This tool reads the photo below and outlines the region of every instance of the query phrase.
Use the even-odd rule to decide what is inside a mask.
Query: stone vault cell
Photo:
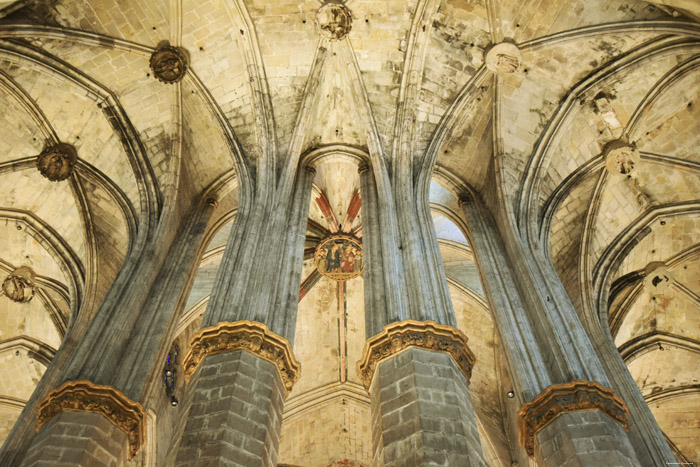
[[[698,461],[700,325],[700,77],[697,15],[681,0],[111,0],[0,1],[0,363],[0,467],[38,464],[176,466],[221,464],[320,467],[455,465],[459,466],[664,465]],[[365,350],[374,373],[356,367]],[[384,330],[407,330],[375,345]],[[445,343],[450,330],[465,337]]]

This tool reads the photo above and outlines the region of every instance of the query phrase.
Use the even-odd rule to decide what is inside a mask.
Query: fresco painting
[[[326,239],[320,243],[315,252],[314,259],[319,272],[324,276],[337,281],[342,281],[351,279],[361,274],[363,270],[363,254],[361,244],[359,240],[353,237],[346,235],[336,235]]]

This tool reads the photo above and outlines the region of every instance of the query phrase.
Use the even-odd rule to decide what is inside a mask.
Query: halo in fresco
[[[345,281],[358,276],[363,273],[363,253],[360,240],[352,236],[339,234],[328,237],[319,244],[314,255],[314,260],[317,268],[320,274],[333,280],[340,281]]]

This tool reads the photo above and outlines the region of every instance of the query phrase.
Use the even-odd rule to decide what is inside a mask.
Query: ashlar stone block
[[[285,390],[275,365],[244,350],[238,350],[207,356],[202,362],[189,384],[195,384],[191,407],[174,466],[188,467],[217,465],[222,466],[276,466]]]
[[[438,466],[484,466],[484,462],[474,412],[466,378],[449,354],[413,348],[410,348],[379,363],[370,387],[372,406],[374,465],[390,467],[425,465]]]
[[[538,465],[549,466],[585,467],[589,466],[630,467],[639,465],[638,461],[624,429],[620,424],[599,410],[582,411],[562,414],[539,430],[536,436],[537,440],[536,458]]]
[[[43,426],[37,435],[21,465],[23,467],[92,467],[96,466],[115,467],[126,465],[128,454],[128,441],[127,434],[102,415],[93,413],[76,411],[62,411]]]

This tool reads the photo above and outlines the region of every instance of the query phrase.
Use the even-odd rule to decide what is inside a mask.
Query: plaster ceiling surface
[[[540,239],[583,321],[598,320],[607,294],[624,280],[632,281],[604,312],[618,318],[612,334],[621,350],[648,337],[643,354],[627,363],[640,386],[666,363],[657,343],[680,349],[689,366],[698,364],[697,320],[700,295],[698,268],[700,169],[700,29],[697,9],[682,0],[647,2],[639,0],[387,0],[346,0],[354,22],[346,39],[332,40],[320,33],[315,20],[320,1],[216,0],[49,0],[29,0],[19,10],[0,14],[0,267],[4,276],[23,264],[35,269],[39,293],[30,304],[15,304],[0,296],[0,312],[25,316],[0,322],[0,344],[25,335],[35,344],[57,349],[69,323],[78,315],[91,316],[109,289],[131,247],[165,208],[182,212],[217,182],[228,187],[212,223],[178,328],[184,334],[204,313],[236,210],[235,170],[242,159],[254,171],[266,151],[273,155],[276,172],[316,148],[340,144],[384,159],[390,167],[408,160],[410,167],[435,167],[428,198],[454,306],[474,344],[489,351],[485,368],[499,368],[497,342],[459,199],[472,192],[493,209],[502,204],[526,236]],[[300,352],[316,353],[305,321],[330,323],[323,338],[337,339],[338,284],[317,274],[309,252],[345,218],[360,185],[356,161],[329,158],[318,163],[310,207],[297,328]],[[23,368],[28,376],[21,388],[0,388],[0,410],[15,415],[46,365],[25,352],[0,354],[2,372]],[[36,171],[36,155],[57,140],[75,146],[79,160],[71,179],[50,183]],[[190,65],[183,81],[173,86],[154,79],[148,58],[163,41],[186,49]],[[501,410],[489,372],[478,375],[476,400],[495,460],[505,436],[488,422]],[[641,159],[629,176],[607,172],[603,154],[606,144],[619,139],[636,148]],[[362,278],[347,283],[348,325],[354,343],[364,340]],[[505,41],[517,45],[521,61],[512,73],[490,71],[484,60],[491,46]],[[662,298],[645,284],[640,272],[653,261],[665,262],[676,282]],[[661,428],[695,462],[680,412]],[[318,352],[331,369],[305,390],[332,383],[339,374],[335,343]],[[362,209],[346,229],[361,238]],[[662,392],[674,387],[667,374],[653,379]],[[697,406],[698,388],[683,395]],[[346,364],[360,351],[349,346]],[[687,368],[677,370],[691,386]],[[325,196],[330,212],[315,201]]]

